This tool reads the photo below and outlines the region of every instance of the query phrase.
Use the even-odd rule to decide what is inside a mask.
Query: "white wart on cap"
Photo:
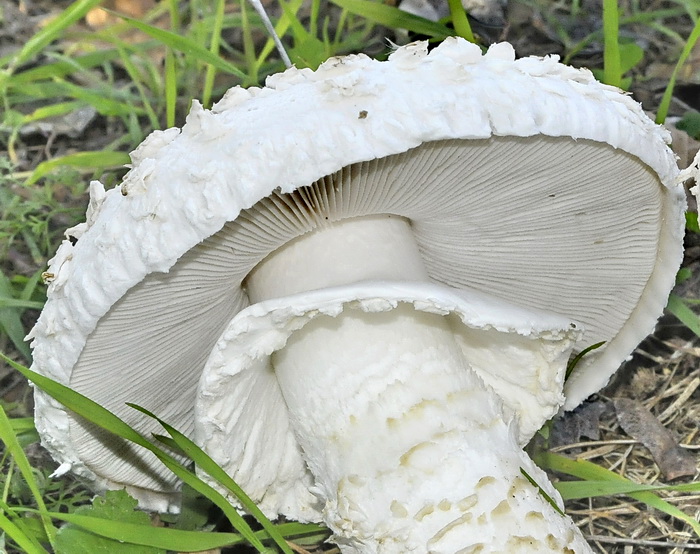
[[[314,72],[292,69],[270,78],[265,89],[233,89],[209,112],[195,104],[184,128],[153,133],[132,155],[133,166],[122,185],[106,193],[96,183],[88,222],[71,231],[78,243],[64,242],[52,263],[49,301],[32,333],[35,369],[86,394],[146,433],[157,429],[123,405],[128,401],[143,405],[188,434],[194,433],[195,390],[208,356],[233,317],[251,303],[243,285],[252,270],[271,253],[324,222],[389,214],[407,220],[427,276],[426,281],[450,289],[471,289],[527,310],[557,314],[584,329],[578,348],[604,340],[607,346],[586,358],[564,387],[568,409],[599,389],[654,324],[663,307],[680,261],[684,203],[666,133],[646,118],[638,104],[615,89],[596,82],[589,72],[563,66],[554,58],[515,60],[509,44],[496,45],[483,57],[479,48],[454,38],[428,53],[425,43],[399,48],[386,63],[359,56],[331,59]],[[37,426],[53,455],[99,488],[127,486],[147,507],[166,509],[174,500],[178,484],[148,453],[105,437],[37,391]],[[277,214],[247,227],[237,220],[243,209],[246,220],[258,213]]]

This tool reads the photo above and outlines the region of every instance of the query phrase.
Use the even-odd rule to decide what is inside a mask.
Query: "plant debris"
[[[626,433],[643,444],[650,452],[664,477],[668,480],[673,480],[683,477],[693,477],[696,470],[696,456],[681,448],[670,430],[663,426],[655,416],[639,401],[627,398],[618,398],[613,401],[617,415],[617,420]]]
[[[565,413],[554,421],[550,435],[549,446],[554,447],[580,442],[584,438],[594,440],[599,440],[600,417],[606,411],[607,407],[605,402],[599,400],[592,402],[586,402],[570,412]]]

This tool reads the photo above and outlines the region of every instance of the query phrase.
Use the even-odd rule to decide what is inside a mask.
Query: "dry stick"
[[[292,542],[287,540],[286,542],[289,547],[295,552],[299,554],[311,554],[311,552]]]
[[[700,386],[700,378],[696,377],[689,383],[691,384],[684,383],[683,391],[681,393],[672,404],[665,409],[662,413],[657,416],[657,419],[662,422],[673,415],[678,411]]]
[[[640,444],[639,441],[632,439],[616,439],[614,440],[590,441],[584,441],[555,447],[551,449],[551,452],[560,452],[576,448],[597,446],[619,445]]]
[[[658,547],[667,548],[676,548],[692,550],[700,550],[700,544],[682,543],[671,543],[662,541],[640,540],[614,537],[610,537],[599,535],[585,535],[585,538],[589,541],[612,544],[626,544],[638,546]]]
[[[288,68],[292,67],[291,61],[265,10],[260,0],[249,0],[249,2],[262,19],[264,25],[267,31],[270,35],[286,67]]]

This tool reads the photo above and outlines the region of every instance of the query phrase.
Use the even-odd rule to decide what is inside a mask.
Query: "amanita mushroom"
[[[291,69],[268,79],[265,89],[233,89],[209,112],[195,103],[184,128],[153,133],[132,156],[133,166],[122,185],[107,193],[96,183],[87,223],[69,232],[78,243],[64,242],[52,263],[48,303],[33,333],[36,369],[85,393],[146,433],[154,427],[123,404],[135,401],[195,437],[269,514],[328,523],[345,552],[587,552],[588,548],[572,522],[560,516],[525,475],[530,476],[560,505],[558,495],[521,449],[541,423],[563,406],[571,409],[603,385],[660,316],[681,258],[684,199],[666,132],[652,123],[631,98],[552,58],[515,59],[510,44],[492,46],[487,53],[459,39],[449,39],[429,53],[424,42],[397,49],[386,63],[359,56],[331,59],[316,71]],[[96,431],[37,391],[37,425],[54,457],[99,488],[127,487],[146,508],[166,509],[176,502],[177,483],[150,455]],[[585,358],[564,384],[567,354],[600,341],[606,345]]]

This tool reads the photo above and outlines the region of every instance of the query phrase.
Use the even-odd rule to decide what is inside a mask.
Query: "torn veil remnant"
[[[552,57],[516,59],[509,44],[494,45],[487,53],[459,39],[449,39],[428,54],[425,42],[398,48],[385,63],[360,55],[330,59],[316,71],[292,69],[269,78],[265,89],[232,89],[210,112],[195,104],[184,128],[153,133],[132,155],[134,165],[121,186],[106,193],[96,184],[87,223],[69,232],[78,243],[64,242],[52,263],[49,301],[34,331],[35,369],[85,393],[148,435],[155,426],[123,405],[128,401],[142,405],[196,439],[243,487],[268,515],[327,523],[344,552],[589,552],[581,534],[522,473],[529,475],[560,505],[559,495],[521,449],[537,429],[561,407],[572,408],[601,387],[654,324],[662,310],[682,255],[684,197],[665,131],[651,122],[631,98]],[[177,484],[149,453],[115,440],[74,417],[37,390],[37,426],[52,454],[98,488],[126,486],[145,507],[165,509],[176,502]],[[601,340],[606,345],[586,356],[564,384],[567,356]]]

